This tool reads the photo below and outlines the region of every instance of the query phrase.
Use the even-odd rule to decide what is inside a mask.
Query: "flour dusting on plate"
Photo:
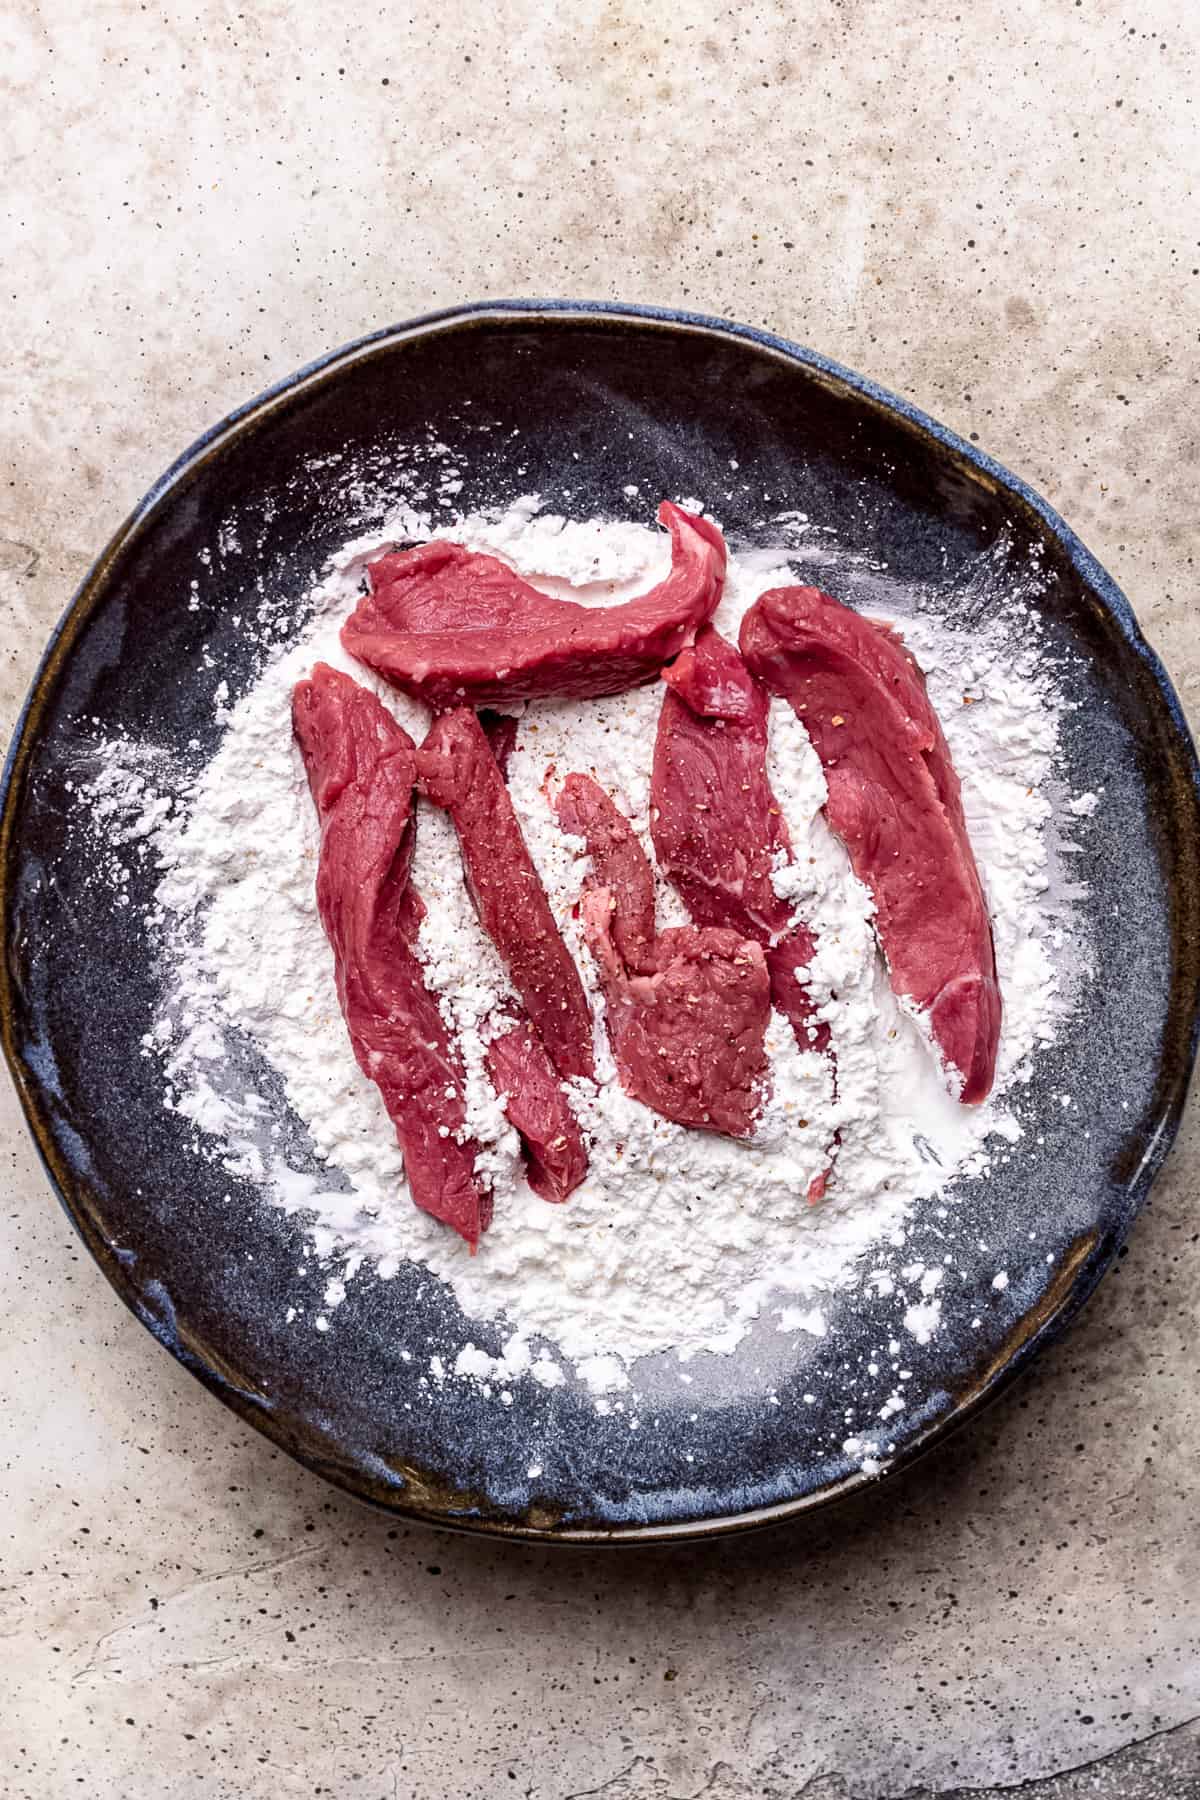
[[[429,981],[463,1047],[469,1123],[496,1194],[494,1222],[474,1258],[459,1238],[411,1206],[393,1129],[376,1089],[356,1068],[336,997],[333,962],[314,904],[317,822],[289,725],[292,687],[319,659],[350,671],[419,739],[430,715],[348,658],[337,635],[361,591],[365,564],[381,547],[441,534],[505,557],[539,586],[590,605],[624,599],[659,580],[669,561],[666,535],[638,523],[563,519],[531,498],[446,523],[445,495],[436,521],[408,506],[337,555],[309,599],[300,636],[284,638],[269,607],[262,673],[237,703],[219,687],[220,748],[197,778],[136,743],[103,744],[76,785],[120,903],[121,853],[151,855],[160,869],[154,923],[161,967],[161,1006],[147,1025],[142,1052],[161,1071],[164,1104],[194,1126],[194,1147],[305,1220],[330,1275],[320,1316],[296,1312],[293,1328],[324,1330],[349,1281],[388,1277],[412,1261],[446,1284],[468,1320],[503,1322],[500,1355],[468,1343],[451,1365],[433,1357],[431,1379],[475,1381],[502,1400],[515,1380],[555,1386],[574,1373],[606,1409],[640,1357],[729,1352],[758,1319],[782,1332],[823,1333],[822,1298],[858,1283],[895,1298],[897,1332],[924,1344],[938,1332],[943,1281],[955,1278],[952,1246],[939,1266],[897,1261],[914,1207],[953,1209],[955,1184],[980,1177],[1020,1139],[1019,1095],[1086,978],[1086,957],[1055,857],[1059,834],[1088,820],[1101,797],[1056,795],[1056,751],[1066,700],[1038,641],[1036,614],[1019,591],[967,632],[880,580],[878,614],[896,622],[922,667],[960,776],[971,838],[992,915],[1004,1018],[995,1090],[984,1107],[957,1106],[917,1023],[895,1002],[871,927],[872,901],[821,816],[825,777],[801,723],[783,702],[771,703],[769,770],[795,849],[776,886],[818,934],[810,980],[837,1059],[802,1050],[777,1014],[768,1032],[773,1093],[750,1143],[682,1129],[629,1098],[616,1083],[597,979],[576,912],[587,860],[554,817],[553,784],[573,769],[593,774],[630,817],[652,858],[647,805],[660,684],[604,700],[531,702],[522,710],[508,783],[531,853],[595,1010],[599,1083],[573,1082],[569,1093],[590,1149],[590,1176],[563,1207],[544,1203],[524,1183],[518,1142],[487,1080],[483,1054],[487,1022],[511,994],[507,975],[466,896],[456,836],[447,817],[420,801],[413,881],[429,909],[419,943]],[[732,549],[716,623],[728,637],[759,593],[791,581],[801,520],[781,519],[774,548]],[[819,1206],[805,1197],[837,1137],[836,1178]],[[677,894],[658,880],[659,926],[687,921]],[[903,1408],[899,1385],[882,1419]],[[821,578],[837,594],[836,565]]]

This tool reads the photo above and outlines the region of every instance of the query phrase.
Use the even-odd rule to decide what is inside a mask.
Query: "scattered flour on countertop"
[[[518,1143],[485,1077],[483,1049],[511,986],[466,896],[455,835],[448,817],[420,802],[413,880],[429,908],[420,941],[428,978],[463,1045],[469,1122],[496,1193],[495,1221],[475,1258],[455,1235],[410,1205],[395,1137],[377,1090],[357,1070],[338,1007],[332,961],[314,903],[318,826],[290,729],[291,688],[319,659],[353,672],[419,739],[429,715],[346,656],[337,635],[360,590],[365,563],[385,545],[432,534],[429,515],[401,508],[380,531],[345,547],[315,590],[301,637],[272,651],[255,686],[232,707],[223,683],[215,701],[224,733],[216,754],[185,793],[143,745],[111,745],[79,793],[104,833],[150,840],[162,870],[155,915],[162,942],[163,1004],[143,1043],[165,1072],[165,1103],[195,1126],[198,1146],[309,1222],[318,1256],[337,1261],[324,1304],[334,1307],[364,1263],[386,1277],[410,1259],[447,1283],[467,1318],[504,1321],[508,1340],[499,1357],[469,1345],[433,1375],[504,1387],[525,1377],[552,1387],[565,1378],[556,1351],[596,1392],[623,1386],[636,1359],[661,1351],[732,1350],[760,1314],[787,1330],[823,1334],[822,1296],[861,1279],[888,1295],[894,1278],[862,1262],[871,1245],[902,1242],[906,1215],[958,1176],[979,1175],[1020,1130],[1004,1101],[1066,1009],[1067,927],[1050,879],[1048,782],[1063,705],[1033,646],[1017,657],[1003,620],[961,636],[921,611],[899,621],[928,681],[962,780],[966,814],[993,916],[1005,1016],[995,1095],[982,1109],[956,1105],[916,1024],[893,999],[872,932],[870,899],[821,815],[825,778],[802,726],[784,702],[771,703],[769,768],[795,847],[775,884],[818,933],[809,979],[837,1051],[836,1094],[827,1057],[801,1050],[778,1016],[768,1034],[774,1093],[751,1143],[683,1130],[624,1095],[615,1080],[596,975],[575,914],[587,857],[558,827],[550,796],[569,770],[593,772],[628,814],[647,848],[650,759],[661,693],[656,684],[608,700],[534,702],[523,709],[508,782],[534,860],[596,1011],[599,1084],[572,1083],[571,1100],[590,1144],[590,1176],[565,1206],[546,1205],[523,1182]],[[501,513],[437,523],[438,533],[506,557],[540,586],[590,604],[612,604],[658,579],[670,562],[667,535],[636,524],[562,520],[529,498]],[[733,555],[717,622],[728,635],[760,592],[793,578],[783,549]],[[247,1039],[278,1077],[309,1145],[281,1137],[268,1104],[240,1074]],[[922,1280],[917,1292],[897,1292],[898,1320],[923,1344],[939,1325],[938,1281]],[[836,1133],[841,1143],[828,1199],[811,1208],[804,1197]],[[659,924],[686,921],[679,897],[658,879]],[[1086,817],[1098,798],[1079,795],[1069,811]]]

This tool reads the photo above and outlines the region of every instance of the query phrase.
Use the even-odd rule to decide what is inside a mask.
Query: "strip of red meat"
[[[465,706],[437,717],[417,755],[417,775],[427,798],[450,812],[462,849],[466,882],[482,923],[504,961],[526,1011],[560,1077],[594,1075],[592,1020],[580,976],[562,939],[526,845],[502,774],[475,713]]]
[[[506,1115],[522,1139],[528,1183],[545,1200],[560,1204],[583,1181],[589,1164],[580,1129],[540,1039],[526,1020],[494,1039],[487,1049],[487,1066],[495,1088],[504,1100]]]
[[[506,1115],[522,1139],[527,1178],[533,1190],[549,1202],[562,1203],[587,1175],[588,1159],[581,1131],[540,1038],[526,1019],[494,1038],[487,1051],[488,1072],[504,1103]],[[478,719],[500,772],[505,776],[518,733],[518,720],[512,716],[484,710]]]
[[[608,1030],[622,1088],[661,1114],[683,1125],[739,1137],[749,1136],[760,1108],[767,1069],[765,1034],[770,1012],[770,985],[761,947],[729,928],[673,927],[653,937],[653,874],[630,826],[605,792],[588,776],[571,774],[559,796],[558,815],[565,830],[586,840],[594,865],[582,898],[585,934],[599,969],[606,999]]]
[[[614,694],[648,681],[688,643],[718,605],[727,553],[719,530],[705,519],[664,501],[658,515],[672,537],[672,568],[663,582],[637,598],[613,607],[587,607],[541,593],[502,561],[441,540],[382,557],[368,568],[371,589],[341,632],[346,648],[397,686],[439,709],[464,704],[479,707],[550,695],[580,698]]]
[[[983,1101],[993,1084],[1002,1011],[989,916],[962,809],[959,782],[921,671],[897,632],[862,617],[814,587],[770,590],[747,613],[741,627],[741,651],[753,673],[789,701],[809,733],[826,773],[828,822],[847,847],[853,868],[876,900],[876,925],[894,991],[924,1014],[963,1103]]]
[[[643,973],[653,967],[653,941],[655,937],[655,904],[653,871],[628,821],[604,790],[590,777],[575,773],[567,775],[556,802],[556,813],[563,830],[585,842],[592,862],[592,885],[610,889],[614,896],[612,934],[618,955],[626,968]]]
[[[768,699],[736,650],[710,625],[662,676],[667,684],[656,736],[651,791],[651,835],[660,868],[677,889],[697,925],[726,925],[764,946],[774,1003],[788,1019],[802,1048],[825,1049],[829,1040],[828,1027],[816,1019],[809,991],[796,977],[811,961],[816,942],[803,922],[793,922],[789,905],[776,894],[771,877],[781,850],[790,860],[791,839],[767,777]]]
[[[319,913],[334,953],[338,994],[356,1059],[364,1074],[378,1085],[402,1149],[409,1188],[417,1206],[457,1230],[474,1249],[492,1217],[492,1195],[476,1172],[477,1145],[466,1137],[462,1069],[436,1002],[425,986],[414,943],[425,908],[409,882],[415,834],[413,742],[378,700],[347,676],[319,663],[310,679],[297,684],[293,698],[293,724],[322,828],[316,885]]]
[[[660,868],[677,888],[697,925],[725,925],[763,945],[774,1004],[789,1021],[800,1048],[831,1052],[829,1027],[816,1017],[811,992],[801,978],[816,951],[813,934],[776,893],[771,878],[779,852],[791,859],[790,835],[767,778],[768,699],[736,651],[710,624],[663,674],[667,685],[657,731],[651,787],[651,834]],[[812,1179],[807,1196],[813,1204],[824,1197],[830,1176],[828,1167]],[[831,1164],[839,1140],[835,1137],[828,1153]]]

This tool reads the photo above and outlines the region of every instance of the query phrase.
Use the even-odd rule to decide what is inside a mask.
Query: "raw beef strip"
[[[579,975],[557,927],[539,877],[533,865],[503,777],[476,714],[465,706],[437,717],[417,755],[417,773],[423,793],[451,814],[462,848],[466,882],[482,922],[505,963],[525,1009],[560,1077],[594,1075],[591,1015]]]
[[[478,707],[549,695],[580,698],[615,694],[649,680],[688,643],[718,605],[727,553],[719,530],[702,518],[664,501],[657,515],[672,536],[672,567],[666,579],[642,596],[612,607],[588,607],[541,593],[500,560],[441,540],[382,557],[367,569],[372,586],[341,633],[346,648],[397,686],[440,709],[464,703]]]
[[[924,676],[897,633],[861,616],[815,588],[794,587],[766,592],[746,615],[741,626],[741,651],[752,671],[791,703],[812,739],[826,774],[828,822],[847,847],[855,872],[874,895],[878,933],[895,992],[927,1016],[933,1037],[965,1104],[984,1100],[993,1082],[1002,1013],[990,923],[963,813],[959,784],[941,728],[927,697]]]
[[[413,741],[375,697],[342,673],[318,663],[311,678],[296,685],[292,719],[322,828],[316,887],[319,912],[334,953],[338,994],[356,1058],[364,1074],[378,1085],[402,1149],[408,1183],[416,1205],[458,1231],[474,1249],[491,1219],[492,1196],[475,1171],[476,1143],[459,1140],[465,1125],[462,1069],[434,998],[427,991],[413,944],[425,908],[409,882],[415,833]]]
[[[726,928],[675,927],[648,939],[645,921],[653,919],[653,875],[630,826],[606,794],[587,776],[571,775],[559,799],[559,815],[565,829],[586,839],[595,865],[583,894],[583,925],[605,989],[609,1034],[622,1088],[664,1116],[687,1126],[743,1137],[750,1134],[760,1107],[767,1066],[764,1037],[770,1011],[769,981],[761,946]],[[635,962],[627,962],[620,946],[628,946]]]
[[[728,926],[764,946],[774,1003],[788,1019],[802,1048],[826,1048],[828,1027],[813,1018],[813,1000],[797,976],[810,962],[816,943],[805,924],[792,921],[792,908],[775,893],[771,878],[780,851],[790,860],[791,840],[767,778],[768,700],[737,652],[709,625],[664,673],[668,688],[659,717],[651,789],[651,835],[660,868],[680,893],[696,924]]]
[[[768,700],[737,652],[710,624],[663,674],[668,687],[659,717],[651,786],[651,835],[660,868],[677,888],[696,924],[728,926],[763,946],[775,1006],[786,1016],[802,1049],[829,1050],[829,1026],[815,1017],[815,1005],[801,977],[814,956],[815,940],[805,923],[793,920],[791,907],[777,895],[770,877],[780,851],[790,860],[790,837],[767,777]],[[830,1176],[828,1167],[810,1181],[807,1198],[814,1204],[824,1197]],[[836,1137],[828,1153],[830,1164],[838,1146]]]
[[[562,1203],[587,1175],[588,1159],[580,1129],[540,1038],[527,1020],[521,1020],[491,1042],[486,1055],[491,1080],[504,1101],[507,1116],[523,1140],[527,1175],[531,1188],[548,1201]],[[510,715],[485,710],[478,717],[500,772],[504,776],[518,735],[518,719]]]
[[[507,1117],[523,1139],[528,1183],[544,1200],[562,1203],[587,1174],[588,1160],[580,1130],[540,1039],[526,1020],[494,1039],[487,1049],[487,1064],[495,1089],[504,1098]]]
[[[611,930],[618,955],[627,968],[641,973],[652,967],[655,930],[655,905],[653,873],[629,822],[594,780],[582,774],[567,775],[555,806],[562,829],[586,842],[592,862],[594,885],[610,888],[617,900]]]

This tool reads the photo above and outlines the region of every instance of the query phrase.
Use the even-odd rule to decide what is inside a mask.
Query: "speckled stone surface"
[[[804,8],[515,4],[232,8],[45,3],[11,11],[3,29],[7,354],[0,375],[0,730],[9,729],[46,634],[94,552],[153,477],[200,429],[280,373],[373,326],[470,297],[549,293],[678,303],[771,326],[874,376],[985,445],[1057,504],[1129,594],[1195,717],[1200,643],[1193,603],[1197,458],[1194,369],[1200,321],[1200,24],[1187,0],[1014,0],[1002,6],[818,0]],[[840,1515],[725,1546],[612,1556],[506,1548],[403,1529],[363,1512],[288,1464],[198,1388],[119,1307],[55,1208],[5,1087],[0,1099],[0,1212],[7,1315],[0,1341],[0,1794],[109,1800],[359,1797],[845,1800],[987,1793],[1025,1781],[1055,1800],[1200,1795],[1200,1546],[1196,1524],[1200,1135],[1195,1108],[1125,1256],[1075,1329],[1003,1403],[933,1460]]]

